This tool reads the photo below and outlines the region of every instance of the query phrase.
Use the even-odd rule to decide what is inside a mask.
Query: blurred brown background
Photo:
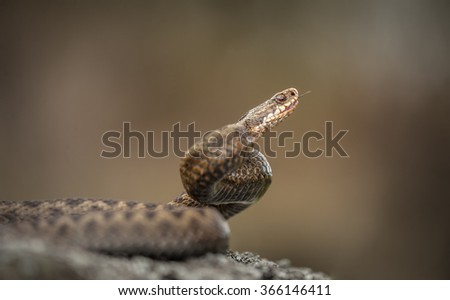
[[[121,130],[122,122],[132,122],[133,130],[170,130],[173,123],[181,122],[183,128],[193,120],[202,132],[236,121],[247,110],[281,90],[292,86],[312,93],[304,97],[298,110],[276,130],[293,130],[297,140],[308,130],[324,131],[324,121],[334,121],[335,129],[349,129],[341,143],[351,158],[270,158],[274,173],[273,184],[263,199],[255,206],[231,220],[233,249],[256,252],[270,259],[289,258],[296,266],[307,266],[341,279],[450,279],[449,160],[450,146],[450,22],[448,1],[183,1],[72,1],[42,2],[0,1],[0,199],[46,199],[71,196],[130,199],[163,203],[170,200],[182,190],[178,172],[179,159],[172,155],[167,158],[100,159],[102,133],[109,130]]]

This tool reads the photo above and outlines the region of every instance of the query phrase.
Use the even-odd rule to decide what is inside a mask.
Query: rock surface
[[[225,279],[329,279],[328,275],[305,268],[292,267],[287,259],[276,262],[269,261],[249,252],[241,253],[230,251],[226,254],[208,254],[203,256],[182,261],[163,261],[155,260],[144,257],[114,257],[88,252],[83,250],[45,243],[40,240],[16,240],[2,241],[0,245],[0,279]]]

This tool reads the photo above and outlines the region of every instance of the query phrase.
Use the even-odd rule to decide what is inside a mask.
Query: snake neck
[[[244,210],[249,207],[253,203],[247,203],[221,204],[216,205],[203,203],[196,200],[191,197],[185,192],[183,192],[177,197],[172,201],[166,204],[170,207],[176,208],[181,207],[189,207],[202,208],[207,207],[216,209],[225,219],[228,219]]]

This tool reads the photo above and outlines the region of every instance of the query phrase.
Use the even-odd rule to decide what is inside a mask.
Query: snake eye
[[[282,103],[286,101],[286,96],[283,94],[279,94],[275,96],[275,100],[280,103]]]

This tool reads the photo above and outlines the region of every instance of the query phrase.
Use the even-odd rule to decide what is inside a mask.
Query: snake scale
[[[160,205],[130,201],[75,198],[40,201],[35,200],[19,201],[0,201],[0,240],[7,241],[9,237],[38,238],[57,243],[67,244],[93,251],[117,255],[142,255],[162,259],[179,259],[191,256],[196,256],[209,252],[225,252],[228,247],[229,228],[226,220],[259,200],[271,185],[272,170],[265,156],[257,150],[256,142],[264,132],[275,126],[292,113],[298,104],[299,93],[295,88],[290,88],[277,93],[266,101],[249,111],[236,122],[209,133],[191,147],[181,161],[180,170],[181,178],[185,191],[169,203]]]

